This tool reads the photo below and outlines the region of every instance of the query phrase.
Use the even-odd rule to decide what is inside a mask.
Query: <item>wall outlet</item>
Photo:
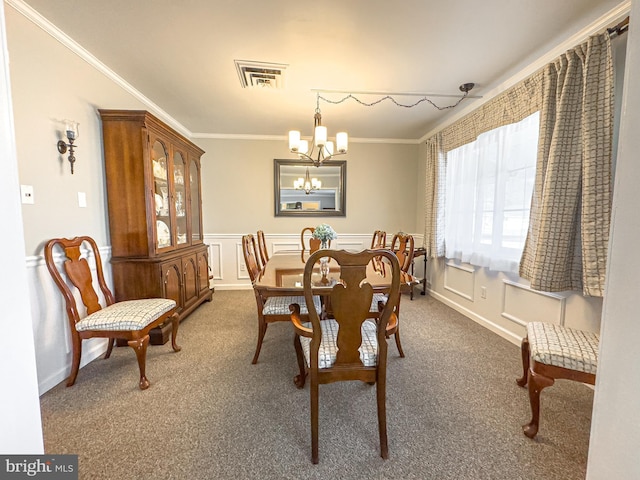
[[[487,290],[485,286],[481,286],[480,293],[480,295],[482,299],[486,299]]]
[[[29,185],[22,185],[20,186],[21,194],[21,199],[23,204],[34,204],[34,193],[33,186]]]

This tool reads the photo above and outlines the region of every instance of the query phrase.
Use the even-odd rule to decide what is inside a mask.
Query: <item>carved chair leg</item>
[[[402,348],[399,333],[399,324],[394,335],[395,339],[395,341],[400,357],[404,359],[405,355]]]
[[[530,422],[523,426],[523,432],[527,437],[532,438],[536,436],[539,426],[540,400],[540,394],[543,389],[554,384],[554,379],[536,373],[532,370],[529,370],[528,381],[528,386],[529,396],[532,414],[532,418]]]
[[[319,447],[318,443],[319,429],[319,387],[317,379],[312,378],[310,388],[311,425],[312,447],[312,463],[317,464],[319,460]]]
[[[72,363],[71,371],[67,381],[67,387],[74,385],[78,374],[80,364],[82,349],[82,340],[77,333],[72,335],[72,348],[73,352]]]
[[[115,339],[113,338],[109,338],[108,342],[108,346],[105,354],[104,359],[108,359],[110,356],[112,352],[115,341]]]
[[[529,370],[530,354],[529,344],[528,337],[526,336],[522,339],[521,346],[521,354],[523,370],[523,374],[521,378],[517,379],[516,382],[520,387],[525,387],[527,384]]]
[[[128,345],[135,351],[138,362],[140,373],[139,389],[144,390],[149,387],[150,383],[146,377],[145,373],[146,369],[146,354],[147,346],[149,342],[149,335],[146,335],[142,338],[128,341]]]
[[[263,317],[259,315],[258,321],[259,327],[257,343],[256,350],[251,364],[255,364],[257,363],[260,352],[264,337],[266,333],[267,325]]]
[[[174,313],[171,318],[172,326],[172,330],[171,339],[172,349],[176,352],[180,351],[181,347],[177,345],[176,341],[178,329],[179,327],[179,318],[177,314],[178,313]]]
[[[297,361],[300,373],[294,377],[294,382],[297,388],[300,389],[304,388],[306,377],[306,372],[304,355],[300,340],[300,337],[296,334],[294,334],[294,346],[296,353]]]
[[[382,459],[388,459],[388,444],[387,437],[386,414],[386,380],[383,378],[378,378],[376,390],[379,431],[381,455]]]

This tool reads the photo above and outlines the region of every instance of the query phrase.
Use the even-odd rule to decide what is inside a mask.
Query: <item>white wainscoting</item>
[[[474,301],[475,281],[475,268],[468,264],[458,264],[452,261],[446,263],[444,275],[444,288],[470,301]]]
[[[245,265],[241,247],[241,241],[243,234],[205,234],[204,241],[209,247],[210,259],[210,264],[213,274],[213,286],[220,290],[227,290],[250,289],[252,285]],[[265,240],[269,254],[280,251],[301,250],[299,233],[294,234],[265,234]],[[372,232],[362,234],[341,234],[338,239],[332,241],[332,249],[362,250],[370,247]],[[415,275],[422,279],[423,263],[419,261],[415,265]],[[416,247],[422,245],[422,235],[413,235]]]
[[[31,308],[33,324],[39,391],[40,395],[66,379],[70,372],[72,357],[72,351],[69,322],[63,297],[48,271],[43,256],[31,256],[26,259]],[[83,341],[82,350],[81,367],[95,359],[106,351],[107,341],[103,339],[90,339]],[[99,247],[106,283],[112,288],[112,280],[110,264],[111,247]],[[94,260],[87,250],[82,252],[94,270]],[[54,260],[59,264],[62,260],[62,254],[54,255]],[[82,303],[78,296],[76,301],[83,317]],[[98,293],[99,289],[96,283],[95,288]],[[78,378],[82,375],[80,371]]]
[[[507,280],[503,280],[504,288],[502,316],[524,327],[531,321],[542,321],[559,325],[565,325],[566,298],[561,295],[548,292],[536,291],[525,285]],[[536,308],[531,308],[534,304]]]

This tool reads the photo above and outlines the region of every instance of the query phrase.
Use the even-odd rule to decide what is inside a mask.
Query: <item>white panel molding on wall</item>
[[[210,234],[204,234],[204,243],[209,246],[210,256],[210,267],[214,276],[213,286],[219,290],[229,290],[252,289],[250,279],[244,263],[241,245],[242,234]],[[296,234],[265,234],[265,240],[269,254],[281,251],[301,250],[300,237],[297,232]],[[337,240],[332,243],[332,248],[352,250],[361,250],[370,247],[372,232],[363,234],[341,234]],[[421,278],[423,269],[422,262],[416,262],[415,275]],[[422,245],[423,235],[413,234],[416,245]],[[234,272],[230,276],[224,272]]]
[[[445,289],[470,301],[474,302],[475,268],[470,265],[463,265],[452,262],[447,262],[445,265],[444,278],[444,287]]]
[[[213,241],[208,241],[205,235],[204,243],[208,245],[209,257],[209,268],[211,269],[213,280],[220,280],[223,278],[222,255],[222,243]]]
[[[508,280],[504,279],[503,282],[504,286],[503,305],[501,315],[506,318],[524,327],[531,321],[542,321],[559,325],[565,325],[566,299],[563,295],[548,292],[544,292],[533,290],[529,286]]]
[[[515,344],[520,344],[521,340],[521,336],[512,331],[505,328],[495,322],[464,306],[450,299],[434,290],[429,290],[429,295],[433,297],[484,327]]]

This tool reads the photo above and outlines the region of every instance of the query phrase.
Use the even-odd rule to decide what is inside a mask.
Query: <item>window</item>
[[[447,152],[445,222],[445,256],[492,270],[517,272],[528,228],[530,204],[534,184],[539,124],[539,111],[522,121],[492,130],[479,136],[476,141]]]

